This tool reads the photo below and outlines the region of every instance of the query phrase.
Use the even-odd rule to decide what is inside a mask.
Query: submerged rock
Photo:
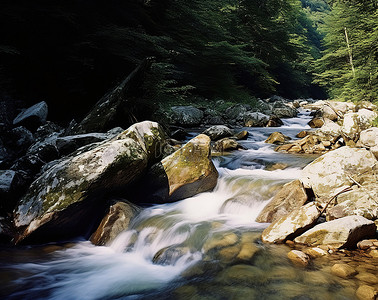
[[[313,202],[294,210],[289,214],[279,219],[263,231],[262,236],[262,241],[270,243],[281,243],[289,239],[293,239],[315,225],[316,222],[319,216],[319,212],[315,204]]]
[[[142,199],[144,198],[146,202],[161,203],[171,202],[190,197],[202,192],[208,191],[213,189],[217,183],[218,173],[213,163],[210,158],[210,139],[207,135],[201,134],[191,140],[180,149],[176,151],[172,154],[166,157],[160,162],[152,166],[144,178],[141,183],[144,189],[138,198]]]
[[[293,240],[297,243],[305,244],[309,246],[322,245],[331,245],[338,248],[351,248],[355,247],[358,241],[367,238],[374,237],[377,228],[373,221],[368,220],[361,216],[348,216],[343,218],[323,223],[318,225],[299,236]]]
[[[294,210],[299,208],[307,202],[308,198],[306,192],[302,184],[299,180],[294,180],[294,181],[287,183],[282,188],[274,197],[264,208],[256,219],[257,222],[268,223],[274,222],[284,216],[288,214]]]
[[[108,245],[116,238],[118,234],[127,229],[131,221],[141,210],[139,207],[129,202],[123,202],[119,201],[114,203],[110,206],[108,211],[106,215],[105,215],[96,231],[91,236],[90,240],[93,244],[101,246],[104,245]]]

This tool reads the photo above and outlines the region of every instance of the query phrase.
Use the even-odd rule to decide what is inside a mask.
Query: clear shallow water
[[[248,140],[242,142],[248,150],[234,152],[227,156],[214,159],[220,175],[217,185],[213,192],[203,193],[175,203],[154,206],[146,209],[134,220],[129,230],[121,233],[109,247],[97,247],[86,241],[76,241],[70,244],[39,246],[0,251],[0,296],[12,299],[229,299],[287,299],[298,296],[303,299],[352,299],[349,292],[341,289],[342,285],[321,273],[317,282],[311,282],[311,271],[294,268],[286,259],[286,246],[267,246],[255,241],[258,251],[252,261],[234,266],[225,264],[205,254],[206,243],[217,235],[236,233],[239,237],[248,232],[260,232],[268,225],[254,222],[259,213],[282,185],[300,176],[301,169],[315,157],[284,154],[274,152],[274,147],[263,142],[272,132],[279,131],[293,138],[300,131],[307,128],[308,114],[301,114],[299,118],[285,120],[285,126],[278,128],[243,128],[251,133]],[[153,262],[159,251],[165,248],[173,249],[168,256],[157,264]],[[286,163],[287,169],[268,171],[268,167],[276,162]],[[317,290],[322,298],[313,298],[308,295]],[[199,269],[190,276],[182,275],[195,268]]]

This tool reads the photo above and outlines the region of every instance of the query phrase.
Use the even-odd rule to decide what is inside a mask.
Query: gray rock
[[[13,129],[12,129],[10,133],[11,135],[12,148],[14,148],[18,153],[22,152],[28,148],[35,140],[33,135],[29,130],[22,126],[21,126]]]
[[[103,133],[89,133],[85,134],[82,134],[69,136],[57,137],[55,143],[58,150],[60,154],[65,155],[67,155],[73,152],[79,148],[86,145],[94,143],[101,142],[105,140],[109,137],[107,134]]]
[[[16,172],[12,170],[0,170],[0,194],[6,193],[10,192],[16,176]]]
[[[269,120],[267,124],[266,123],[266,127],[279,127],[285,124],[283,122],[281,119],[274,115],[271,115],[269,118]]]
[[[267,124],[269,120],[269,116],[266,115],[258,112],[248,112],[243,115],[244,123],[244,125],[248,127],[263,127]]]
[[[239,121],[243,119],[243,115],[248,111],[251,110],[251,106],[250,105],[242,104],[236,104],[226,109],[224,116],[227,120],[234,121]]]
[[[348,216],[343,218],[327,222],[317,225],[300,236],[293,240],[297,243],[305,244],[309,246],[322,245],[331,245],[338,248],[352,248],[356,246],[357,242],[364,239],[374,237],[376,230],[376,226],[373,221],[368,220],[361,216]]]
[[[202,111],[192,106],[173,106],[175,107],[171,107],[172,113],[172,123],[178,125],[186,127],[191,126],[196,126],[200,125],[203,119],[204,115]]]
[[[13,121],[14,126],[15,125],[22,125],[33,130],[38,128],[40,126],[47,122],[46,121],[48,112],[48,107],[46,102],[42,101],[30,107],[24,111],[19,114]]]
[[[232,136],[233,134],[232,130],[229,128],[223,125],[214,125],[216,126],[212,126],[204,131],[203,134],[205,134],[209,136],[212,141],[215,141],[223,138]]]

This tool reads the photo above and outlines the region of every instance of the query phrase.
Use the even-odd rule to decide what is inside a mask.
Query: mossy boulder
[[[63,159],[46,170],[37,180],[33,182],[26,195],[22,198],[18,207],[15,211],[15,224],[21,232],[18,242],[32,234],[42,240],[74,236],[88,231],[95,221],[97,214],[101,210],[105,210],[103,199],[105,191],[123,189],[141,175],[147,166],[147,155],[142,146],[131,138],[108,141],[84,152],[76,152],[73,156]]]
[[[376,226],[373,221],[371,221],[361,216],[349,216],[342,218],[317,225],[303,234],[297,237],[294,241],[297,243],[305,244],[309,246],[323,245],[331,245],[338,248],[352,248],[356,246],[357,242],[366,238],[374,237],[376,232]]]
[[[153,165],[141,182],[143,189],[137,198],[142,199],[146,202],[155,203],[162,203],[171,202],[187,198],[195,195],[199,193],[208,191],[213,189],[217,183],[218,173],[210,157],[210,139],[207,135],[201,134],[191,140],[181,148],[165,158],[157,164]]]
[[[264,230],[262,234],[262,241],[269,243],[280,243],[284,242],[288,239],[293,239],[315,225],[316,222],[319,216],[319,212],[315,204],[312,202],[306,205],[294,210],[289,214],[279,219]]]
[[[167,151],[169,151],[167,141],[167,136],[163,128],[158,123],[151,121],[144,121],[135,124],[131,126],[126,130],[115,137],[114,140],[122,140],[126,138],[130,138],[137,142],[143,149],[146,152],[149,164],[152,164],[158,161],[165,156]]]
[[[323,198],[328,198],[334,194],[339,188],[349,186],[354,183],[350,178],[356,177],[368,172],[372,172],[372,168],[377,162],[377,160],[371,152],[365,149],[351,148],[346,146],[327,153],[318,158],[304,168],[300,179],[305,188],[311,188],[318,197]]]
[[[286,215],[305,204],[308,199],[306,192],[302,184],[299,180],[294,180],[284,185],[282,188],[274,197],[264,208],[256,219],[257,222],[268,223],[274,222],[280,218]]]

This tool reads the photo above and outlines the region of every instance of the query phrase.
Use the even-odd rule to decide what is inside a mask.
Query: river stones
[[[141,211],[141,208],[129,202],[123,202],[119,201],[114,203],[109,207],[108,211],[102,220],[99,226],[89,239],[94,244],[99,246],[108,245],[116,238],[118,234],[127,229],[129,225],[131,220]]]
[[[249,127],[261,127],[266,126],[269,120],[269,116],[259,112],[248,112],[243,114],[244,122],[244,126]]]
[[[375,288],[368,285],[360,285],[356,292],[356,297],[360,300],[375,300],[378,293],[376,289]]]
[[[233,136],[236,140],[245,140],[247,139],[249,135],[248,131],[244,130],[242,131],[241,131],[237,133]]]
[[[302,184],[299,180],[295,180],[286,184],[282,188],[264,208],[256,219],[257,222],[268,223],[274,222],[280,218],[288,214],[295,209],[300,207],[305,204],[308,199],[306,192]]]
[[[343,263],[339,263],[332,266],[331,271],[332,274],[342,278],[348,278],[353,276],[357,274],[358,272],[352,267],[347,264]]]
[[[318,117],[314,117],[311,121],[309,121],[308,125],[312,128],[319,128],[323,126],[324,125],[324,121],[323,119]]]
[[[297,250],[291,250],[287,255],[290,260],[296,265],[303,266],[307,266],[310,260],[310,258],[308,255],[301,251]]]
[[[233,134],[232,130],[229,128],[223,125],[216,125],[210,127],[203,132],[203,134],[208,135],[212,141],[216,141],[227,137],[231,137]]]
[[[267,140],[265,140],[265,143],[275,144],[278,145],[283,144],[287,141],[291,139],[290,138],[284,135],[280,132],[274,132],[269,136]]]
[[[214,145],[214,149],[218,152],[232,151],[233,150],[244,149],[244,147],[239,144],[235,139],[229,138],[223,138],[223,139],[216,141]]]
[[[294,210],[289,214],[279,219],[263,231],[262,236],[262,241],[270,243],[281,243],[288,239],[292,239],[304,232],[308,229],[313,227],[319,216],[319,212],[315,204],[312,202]]]
[[[304,168],[300,179],[302,182],[305,188],[311,188],[318,197],[328,198],[334,194],[336,190],[342,187],[349,186],[354,182],[347,176],[355,176],[372,170],[372,168],[377,162],[377,160],[369,150],[346,147],[341,147],[318,158]]]
[[[201,134],[191,140],[180,149],[165,158],[160,162],[152,166],[141,182],[143,185],[142,195],[138,197],[146,202],[159,203],[171,202],[190,197],[202,192],[208,191],[213,189],[217,183],[218,173],[213,163],[210,158],[210,139],[207,135]]]
[[[296,238],[295,238],[294,242],[308,245],[308,246],[323,245],[321,244],[331,245],[337,248],[351,248],[355,247],[358,241],[367,238],[374,237],[376,229],[376,225],[371,221],[361,216],[348,216],[343,218],[319,224]]]

